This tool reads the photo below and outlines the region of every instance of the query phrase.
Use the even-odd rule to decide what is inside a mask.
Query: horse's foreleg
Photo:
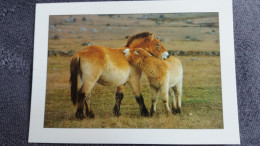
[[[151,103],[150,116],[154,116],[153,115],[156,111],[156,106],[159,94],[158,90],[157,90],[152,87],[150,87],[151,93]]]
[[[114,115],[118,117],[119,116],[121,115],[120,110],[121,101],[122,101],[124,94],[123,93],[125,85],[121,85],[117,87],[117,89],[115,99],[116,100],[113,110]]]
[[[140,110],[141,114],[141,116],[143,116],[148,117],[149,115],[149,113],[145,105],[144,100],[142,94],[138,95],[140,96],[135,96],[136,100],[139,105]]]
[[[141,116],[147,116],[145,117],[149,116],[149,113],[145,105],[143,97],[141,93],[140,92],[140,84],[130,84],[133,94],[134,95],[136,100],[139,105]]]
[[[141,84],[141,77],[142,73],[141,70],[133,69],[130,75],[129,79],[129,83],[131,87],[132,91],[133,94],[136,99],[136,100],[139,105],[140,110],[141,114],[141,116],[149,116],[149,112],[148,112],[144,102],[144,100],[140,90]]]

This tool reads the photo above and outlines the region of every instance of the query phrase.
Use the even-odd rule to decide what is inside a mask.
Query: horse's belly
[[[130,72],[130,68],[126,70],[119,69],[115,68],[110,68],[108,69],[107,69],[103,72],[98,81],[99,84],[107,86],[118,86],[123,84],[126,83],[129,77]]]
[[[179,74],[172,74],[172,77],[171,75],[169,83],[170,87],[171,87],[175,86],[181,79],[181,75]]]

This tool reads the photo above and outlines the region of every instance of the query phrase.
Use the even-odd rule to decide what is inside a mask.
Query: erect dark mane
[[[139,33],[130,37],[129,38],[125,47],[129,47],[134,40],[136,39],[145,38],[143,37],[148,37],[148,36],[153,34],[154,33],[146,32],[142,32],[140,33]]]

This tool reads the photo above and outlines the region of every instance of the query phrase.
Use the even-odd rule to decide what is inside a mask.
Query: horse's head
[[[149,32],[144,32],[140,33],[130,37],[128,40],[126,47],[133,48],[142,48],[149,52],[152,56],[157,57],[155,58],[165,59],[169,57],[169,54],[160,41],[156,38],[154,34]]]
[[[153,34],[147,38],[144,39],[144,41],[146,45],[146,46],[143,48],[147,51],[153,56],[154,56],[161,59],[167,59],[169,56],[169,54],[160,41],[156,38],[154,34]]]
[[[127,59],[131,64],[136,65],[140,64],[143,59],[147,57],[151,57],[152,55],[148,52],[141,48],[134,48],[130,49],[128,48],[124,50],[123,53]]]

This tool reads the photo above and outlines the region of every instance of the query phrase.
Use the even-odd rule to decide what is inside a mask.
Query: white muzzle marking
[[[169,57],[169,53],[168,52],[164,52],[162,55],[162,59],[167,59]]]
[[[127,56],[129,55],[130,49],[128,48],[123,51],[124,56],[128,57]]]

